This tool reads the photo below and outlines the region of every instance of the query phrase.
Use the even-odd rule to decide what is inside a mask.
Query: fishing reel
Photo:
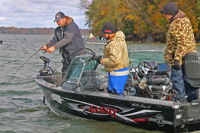
[[[53,69],[49,66],[50,59],[46,57],[42,56],[40,56],[40,60],[41,58],[44,62],[44,68],[39,71],[40,75],[43,76],[49,76],[54,74],[54,73]]]

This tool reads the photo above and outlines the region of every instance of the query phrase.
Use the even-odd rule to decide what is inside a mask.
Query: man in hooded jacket
[[[115,32],[115,28],[113,24],[109,22],[106,22],[103,27],[102,30],[101,34],[108,40],[107,44],[105,44],[104,49],[104,54],[102,59],[96,58],[97,62],[105,66],[105,70],[108,72],[109,78],[109,90],[113,93],[120,95],[123,95],[124,87],[125,84],[127,80],[129,72],[128,65],[129,67],[129,60],[127,47],[124,33],[121,31],[119,31]]]
[[[173,89],[177,90],[178,92],[177,98],[176,100],[183,102],[185,101],[185,94],[189,94],[187,100],[189,102],[193,101],[193,100],[197,99],[195,88],[190,85],[189,80],[185,77],[183,65],[183,59],[186,53],[193,52],[197,52],[195,39],[191,23],[189,19],[186,15],[185,13],[178,9],[175,3],[174,2],[170,2],[165,5],[165,6],[160,12],[160,13],[165,15],[165,16],[170,22],[171,23],[167,25],[168,29],[167,33],[166,34],[166,46],[165,53],[164,57],[166,62],[167,62],[172,66],[171,69],[171,78],[173,85]]]
[[[63,66],[61,72],[62,70],[62,76],[63,78],[68,68],[69,64],[74,56],[73,53],[81,49],[85,49],[85,45],[82,36],[78,27],[71,17],[67,16],[62,12],[58,12],[55,16],[55,18],[54,22],[57,22],[58,26],[55,30],[55,32],[53,38],[47,45],[43,45],[42,50],[46,50],[46,52],[51,53],[56,49],[60,49],[59,52],[60,53],[62,54],[63,60],[62,59]],[[78,56],[78,53],[77,54]]]

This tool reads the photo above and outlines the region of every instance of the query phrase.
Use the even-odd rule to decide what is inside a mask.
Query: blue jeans
[[[172,88],[178,91],[177,99],[175,99],[175,101],[179,100],[181,102],[185,102],[185,95],[189,94],[188,95],[187,101],[190,102],[197,99],[196,88],[191,86],[188,79],[186,79],[184,72],[184,67],[182,66],[180,66],[180,70],[175,70],[173,65],[171,68],[171,80],[173,84],[173,87]]]

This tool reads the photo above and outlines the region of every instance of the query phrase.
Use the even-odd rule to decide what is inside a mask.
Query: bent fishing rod
[[[39,49],[29,58],[21,65],[13,75],[9,81],[6,87],[6,90],[8,85],[12,79],[16,74],[28,61],[36,54],[42,49],[42,47]],[[45,49],[44,51],[43,49],[43,53],[46,53]],[[45,44],[45,47],[48,43],[49,44],[49,42]]]

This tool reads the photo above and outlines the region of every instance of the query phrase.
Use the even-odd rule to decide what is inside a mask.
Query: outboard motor
[[[49,76],[53,74],[54,74],[54,72],[50,66],[49,68],[49,65],[50,59],[46,57],[42,56],[40,56],[40,60],[41,58],[44,62],[44,68],[39,71],[40,75],[43,76]]]
[[[200,87],[200,54],[197,52],[189,52],[191,53],[187,53],[185,56],[184,61],[184,70],[186,78],[188,78],[190,82],[191,86],[196,87]]]

